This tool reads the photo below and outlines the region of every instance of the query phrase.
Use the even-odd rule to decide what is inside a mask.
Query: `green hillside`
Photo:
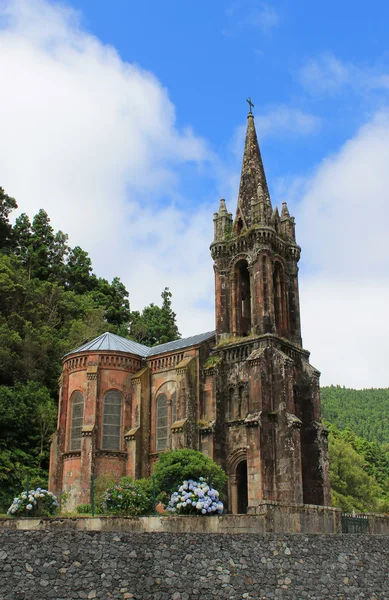
[[[338,386],[321,387],[321,392],[322,410],[324,419],[342,430],[348,427],[352,429],[356,435],[364,438],[370,441],[375,441],[381,444],[389,444],[389,388],[385,389],[370,389],[356,390]]]

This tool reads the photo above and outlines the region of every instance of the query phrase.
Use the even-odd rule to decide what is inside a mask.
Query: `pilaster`
[[[87,503],[90,501],[91,477],[94,472],[96,443],[95,437],[97,432],[96,429],[96,413],[98,393],[98,384],[99,368],[97,363],[93,362],[89,362],[87,369],[87,381],[84,414],[84,422],[82,430],[81,449],[81,465],[80,482],[81,488],[80,503]]]

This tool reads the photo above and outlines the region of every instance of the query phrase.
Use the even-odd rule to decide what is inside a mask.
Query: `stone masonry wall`
[[[384,600],[389,598],[389,536],[369,535],[316,535],[246,534],[222,535],[216,534],[142,533],[55,531],[4,531],[0,533],[0,600],[68,600],[75,599],[130,600],[208,600],[229,598],[264,600],[277,599],[310,600]]]

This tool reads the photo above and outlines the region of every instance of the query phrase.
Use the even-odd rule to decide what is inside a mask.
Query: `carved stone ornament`
[[[215,420],[212,420],[207,423],[200,426],[200,433],[203,434],[213,433],[215,430]]]
[[[245,419],[244,420],[245,425],[248,427],[260,427],[261,425],[262,411],[261,411],[247,415]]]
[[[300,428],[302,424],[302,421],[295,415],[291,413],[287,412],[286,411],[286,416],[287,424],[288,428]]]
[[[87,368],[87,379],[90,380],[95,380],[97,379],[98,369],[98,365],[96,364],[89,364]]]
[[[135,427],[126,431],[124,435],[125,440],[128,441],[135,440],[136,435],[137,431],[138,433],[139,427]]]
[[[92,425],[84,425],[82,428],[82,437],[92,437],[94,430],[94,424],[90,424]]]
[[[171,429],[172,433],[174,434],[179,433],[184,431],[185,426],[187,422],[187,420],[186,418],[177,421],[172,424]]]

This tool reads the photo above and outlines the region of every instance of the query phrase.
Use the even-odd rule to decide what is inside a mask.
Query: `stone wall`
[[[227,535],[211,534],[147,533],[52,531],[0,531],[0,600],[57,600],[90,599],[183,600],[244,599],[267,600],[273,599],[314,600],[384,600],[389,598],[389,536],[365,535],[325,535],[237,534]]]
[[[134,517],[98,516],[92,518],[87,516],[38,518],[0,518],[0,530],[24,530],[53,530],[58,531],[62,529],[81,531],[118,531],[136,533],[152,533],[219,534],[254,533],[260,534],[273,533],[342,534],[341,510],[336,508],[307,505],[289,505],[281,503],[260,502],[256,509],[256,514],[211,516],[204,518],[196,516],[156,516]],[[389,535],[389,515],[366,513],[366,528],[355,530],[363,533]]]

